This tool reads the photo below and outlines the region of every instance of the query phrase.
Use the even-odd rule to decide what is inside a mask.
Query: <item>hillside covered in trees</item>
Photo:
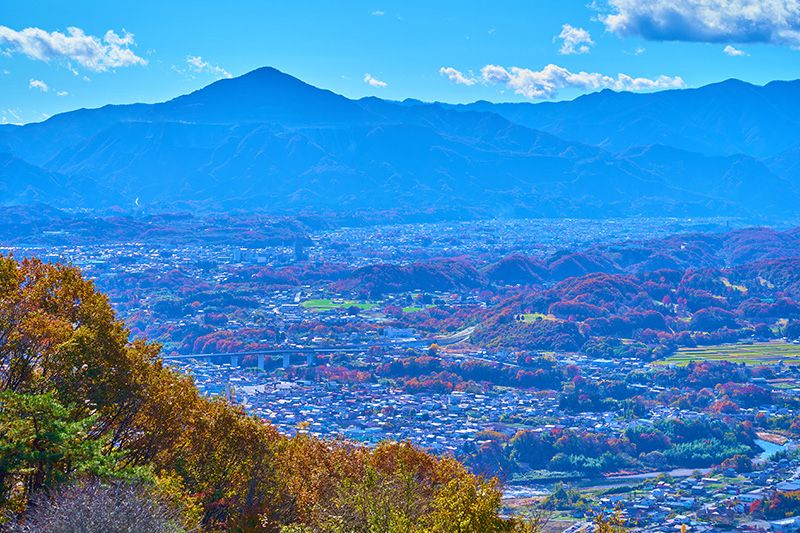
[[[0,528],[24,531],[63,531],[80,519],[88,530],[105,531],[103,524],[131,522],[129,531],[396,531],[456,532],[529,531],[532,525],[499,517],[500,495],[496,483],[473,475],[453,458],[432,456],[405,443],[385,442],[372,449],[343,441],[325,441],[302,434],[289,439],[268,424],[221,400],[202,397],[190,379],[161,364],[158,345],[130,337],[125,325],[117,319],[106,298],[74,268],[0,256]]]

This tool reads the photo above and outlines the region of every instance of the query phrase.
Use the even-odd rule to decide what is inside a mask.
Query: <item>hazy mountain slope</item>
[[[696,133],[696,120],[678,127],[679,119],[652,108],[649,98],[657,97],[677,105],[694,105],[696,113],[721,115],[716,127],[728,127],[736,116],[746,116],[749,124],[773,117],[772,104],[747,104],[745,113],[708,100],[718,88],[640,95],[603,92],[563,104],[510,106],[479,103],[458,107],[409,101],[393,102],[372,98],[353,100],[316,88],[268,67],[237,78],[221,80],[190,94],[163,103],[105,107],[61,114],[39,124],[0,128],[0,148],[14,155],[0,171],[9,202],[41,201],[80,207],[132,203],[170,205],[191,200],[196,206],[267,208],[275,210],[393,208],[414,210],[458,206],[498,214],[578,215],[675,214],[747,214],[791,212],[798,198],[796,187],[755,158],[740,155],[728,157],[705,155],[665,145],[638,146],[649,138],[643,133],[634,148],[625,144],[636,140],[630,121],[659,123],[661,129],[677,128],[674,138],[686,142]],[[602,146],[568,140],[521,124],[540,120],[549,130],[558,129],[544,119],[558,117],[563,133],[579,124],[574,108],[586,113],[583,127],[609,139],[587,139]],[[741,98],[769,89],[733,83]],[[773,135],[751,131],[756,145]],[[741,131],[726,133],[733,143]],[[606,149],[625,145],[617,154]],[[693,94],[694,103],[685,101],[685,94]]]
[[[93,181],[81,178],[71,179],[53,172],[47,171],[7,154],[0,154],[0,205],[4,206],[38,204],[48,204],[56,206],[71,206],[85,202],[100,206],[108,205],[119,199]]]
[[[0,151],[5,151],[36,165],[43,165],[61,151],[70,147],[116,123],[147,116],[149,106],[142,104],[132,105],[109,105],[96,109],[81,109],[56,115],[43,122],[11,127],[5,130],[0,130]]]
[[[800,183],[800,143],[765,161],[766,165],[775,173],[795,183]]]
[[[210,198],[274,207],[289,204],[387,208],[399,201],[431,206],[444,202],[465,202],[477,206],[518,196],[520,201],[529,202],[532,195],[540,195],[553,183],[562,183],[593,172],[590,168],[578,169],[575,161],[564,157],[508,152],[500,159],[495,151],[441,136],[429,128],[411,125],[392,125],[291,129],[257,124],[236,126],[141,122],[117,124],[50,161],[50,167],[66,174],[92,176],[130,198],[138,197],[144,202],[168,202],[175,198],[199,200]],[[616,200],[604,191],[602,201]],[[656,185],[650,193],[658,193],[662,188]]]
[[[749,203],[782,210],[790,210],[798,193],[796,186],[788,180],[778,176],[759,160],[742,155],[724,156],[707,156],[670,147],[658,145],[654,146],[631,148],[619,156],[641,169],[663,177],[666,183],[672,186],[693,191],[702,190],[709,196],[734,203]]]
[[[773,156],[800,142],[800,81],[776,81],[760,87],[737,80],[728,80],[696,89],[674,90],[643,94],[605,90],[565,102],[532,104],[525,103],[497,104],[482,101],[455,108],[497,113],[516,123],[544,131],[569,140],[600,146],[617,152],[634,146],[660,144],[713,155],[746,154],[757,157]]]
[[[332,124],[350,124],[368,121],[370,117],[357,103],[328,91],[316,88],[288,75],[266,66],[237,78],[219,80],[199,90],[159,104],[109,105],[96,109],[83,109],[56,115],[45,121],[12,129],[0,130],[0,150],[12,153],[34,164],[42,165],[62,151],[97,134],[116,123],[132,121],[145,122],[186,122],[202,124],[234,124],[255,122],[287,125]]]

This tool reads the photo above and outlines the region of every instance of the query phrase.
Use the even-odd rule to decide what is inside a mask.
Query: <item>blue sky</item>
[[[311,83],[351,97],[374,95],[392,99],[415,98],[459,103],[483,99],[494,101],[535,101],[570,98],[605,87],[634,90],[698,86],[733,77],[760,84],[776,79],[800,78],[800,0],[656,0],[384,1],[215,1],[139,0],[117,8],[113,2],[1,0],[0,19],[0,122],[36,122],[61,111],[117,103],[162,101],[204,86],[222,76],[239,75],[261,66],[273,66]]]

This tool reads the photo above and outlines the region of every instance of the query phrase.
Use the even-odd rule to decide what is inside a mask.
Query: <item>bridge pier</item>
[[[291,358],[294,353],[300,356],[305,355],[305,363],[310,366],[316,366],[316,354],[329,354],[345,352],[367,353],[368,348],[361,345],[351,346],[303,347],[285,347],[263,350],[252,350],[235,353],[224,352],[214,353],[201,353],[172,355],[163,357],[164,362],[197,359],[207,359],[217,363],[228,359],[231,367],[240,367],[245,357],[256,356],[258,369],[266,369],[266,356],[272,360],[282,357],[283,368],[288,369],[292,363]]]

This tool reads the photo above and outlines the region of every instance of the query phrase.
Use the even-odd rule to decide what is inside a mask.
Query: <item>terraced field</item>
[[[691,348],[681,348],[673,355],[666,359],[654,364],[667,365],[665,364],[685,365],[692,361],[728,361],[752,365],[775,364],[781,361],[787,364],[800,364],[800,345],[779,341],[747,344],[736,344]]]

